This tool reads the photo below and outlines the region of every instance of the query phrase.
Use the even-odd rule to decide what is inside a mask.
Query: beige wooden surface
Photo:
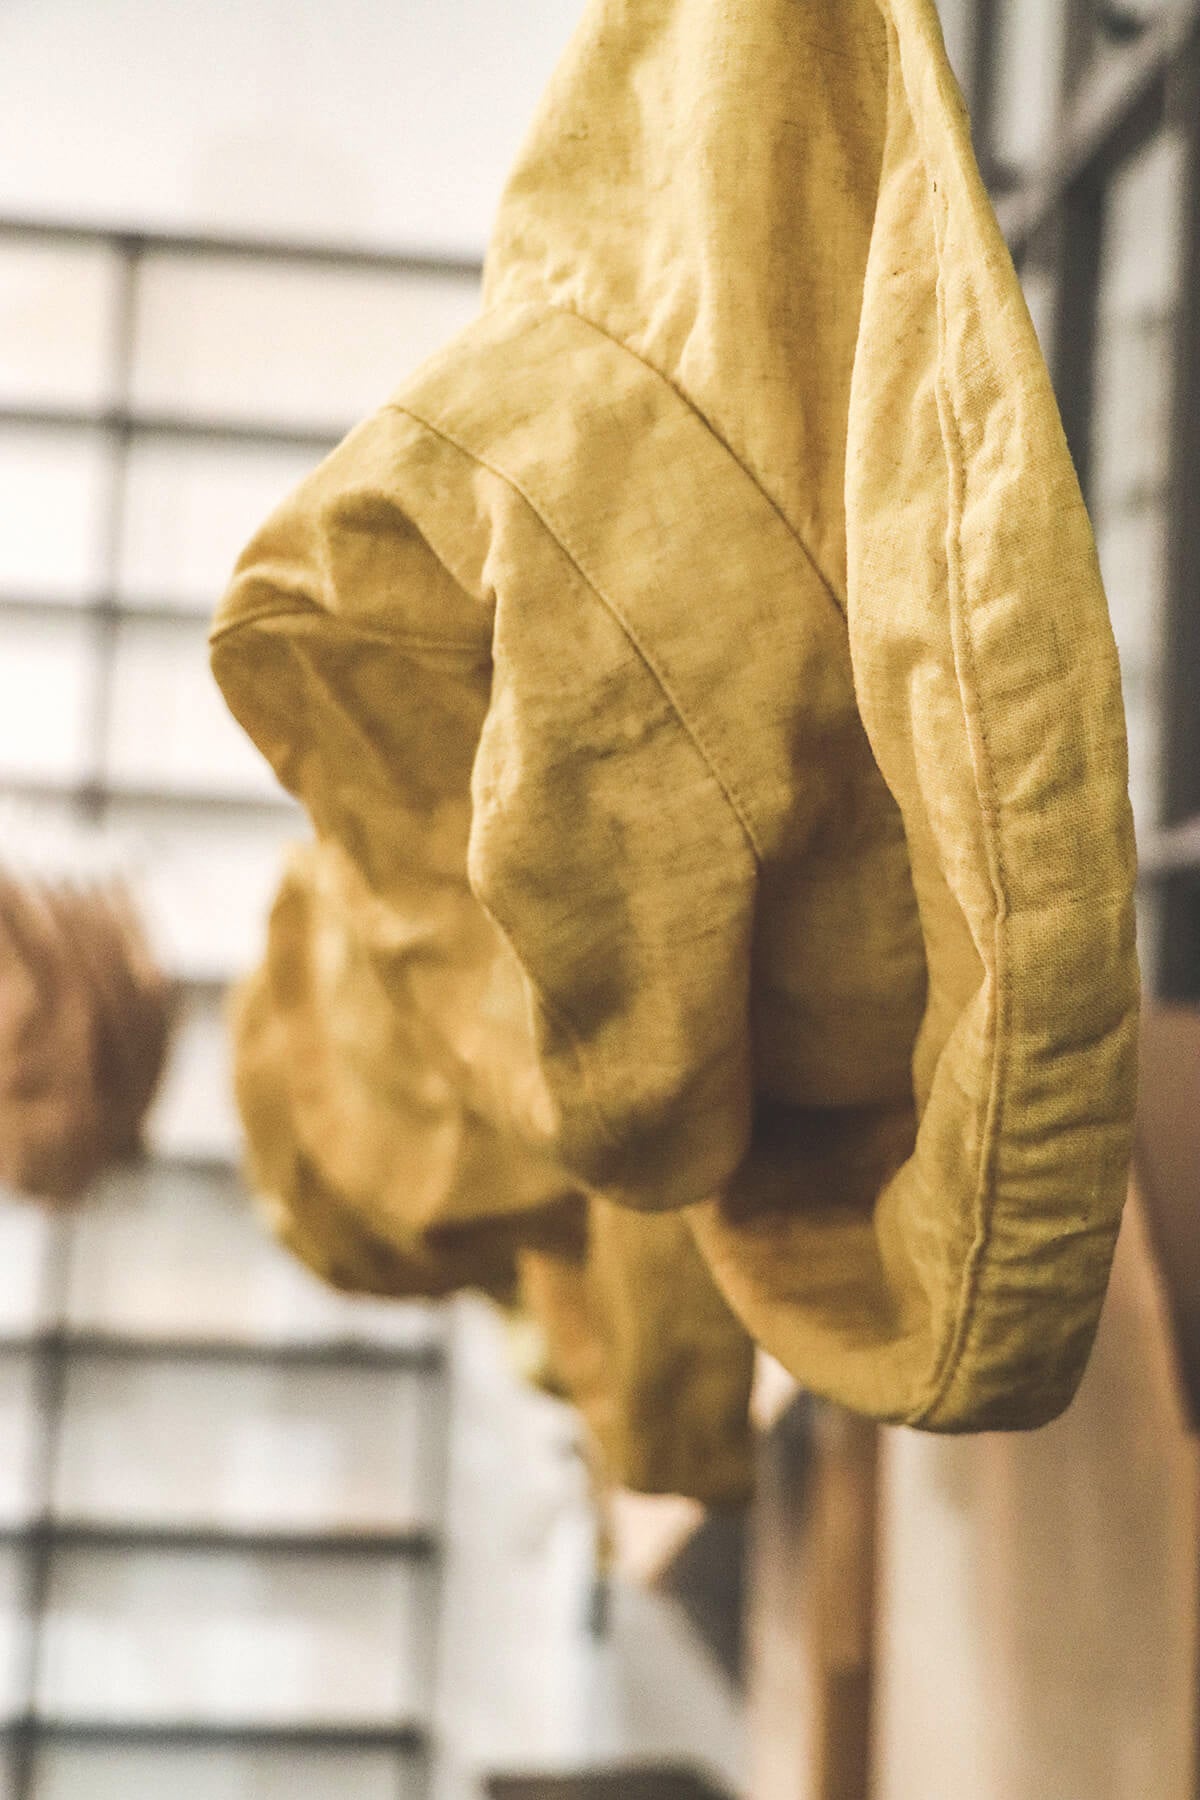
[[[1192,1721],[1196,1658],[1197,1464],[1195,1443],[1186,1435],[1162,1299],[1137,1201],[1127,1211],[1110,1292],[1091,1364],[1076,1402],[1063,1418],[1039,1433],[941,1441],[901,1431],[884,1433],[874,1800],[1193,1800]]]

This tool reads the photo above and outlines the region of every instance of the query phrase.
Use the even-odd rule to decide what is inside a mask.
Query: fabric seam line
[[[548,1017],[554,1022],[569,1044],[583,1082],[592,1114],[607,1146],[619,1151],[619,1139],[596,1095],[587,1056],[583,1047],[583,1034],[570,1015],[525,971],[525,978]],[[251,630],[256,625],[270,625],[274,619],[296,619],[310,613],[314,617],[322,616],[321,608],[301,604],[284,607],[264,607],[251,614],[228,620],[209,634],[209,646],[214,649],[220,641],[245,630]],[[416,639],[381,630],[366,633],[360,630],[360,635],[379,638],[382,644],[396,644],[403,654],[406,646],[426,646],[440,650],[459,647],[440,639]],[[483,907],[518,962],[522,961],[517,954],[507,925],[488,907]],[[461,647],[480,652],[486,654],[486,644],[474,645]],[[338,616],[337,625],[348,626],[351,632],[359,629]],[[293,798],[299,800],[299,794],[291,794],[290,788],[286,788]],[[707,757],[702,759],[707,770]],[[481,906],[482,900],[475,896]],[[304,801],[300,801],[300,806],[304,806]]]
[[[993,928],[995,963],[992,1062],[975,1194],[974,1235],[961,1281],[959,1303],[932,1368],[932,1390],[926,1403],[907,1422],[917,1425],[933,1416],[954,1379],[976,1311],[981,1270],[991,1235],[994,1195],[995,1155],[999,1137],[1004,1085],[1004,1021],[1007,1005],[1005,921],[1009,911],[988,731],[977,673],[977,662],[962,572],[961,526],[965,474],[960,423],[946,377],[946,329],[943,219],[924,144],[921,163],[931,192],[931,209],[938,265],[936,288],[938,332],[937,394],[939,421],[948,470],[952,525],[947,537],[951,621],[957,619],[962,647],[962,666],[955,669],[970,743],[973,714],[979,742],[972,760],[983,835],[989,851],[989,873],[996,906]],[[897,39],[903,81],[903,58]]]
[[[747,807],[733,782],[718,767],[700,731],[673,691],[673,686],[622,611],[592,576],[536,501],[514,477],[460,440],[454,433],[403,403],[389,402],[386,410],[403,414],[436,435],[479,466],[488,470],[520,497],[616,623],[655,680],[700,759],[737,818],[759,866],[766,859],[749,818]]]
[[[490,646],[485,638],[474,641],[444,637],[396,633],[383,625],[355,621],[337,614],[336,623],[349,633],[387,645],[471,655],[477,657],[490,655]],[[243,629],[278,620],[295,620],[310,616],[315,620],[328,619],[332,616],[317,607],[301,604],[296,606],[280,605],[264,607],[223,622],[210,630],[207,642],[213,647],[226,637]]]
[[[841,621],[845,623],[848,608],[839,600],[832,581],[828,578],[808,543],[752,469],[733,448],[688,394],[645,357],[579,309],[548,301],[539,310],[576,319],[617,348],[631,357],[672,392],[723,449],[774,512],[802,553]]]

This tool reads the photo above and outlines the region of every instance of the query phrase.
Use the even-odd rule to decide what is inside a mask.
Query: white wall
[[[0,212],[186,229],[290,235],[358,244],[476,253],[483,248],[502,179],[544,82],[581,9],[581,0],[523,0],[513,8],[476,0],[102,0],[6,0],[0,11]]]
[[[1129,1206],[1095,1350],[1076,1401],[1062,1418],[1038,1432],[943,1439],[901,1430],[884,1434],[876,1800],[1188,1800],[1196,1792],[1192,1724],[1196,1659],[1195,1576],[1197,1453],[1184,1421],[1163,1300],[1139,1208]]]

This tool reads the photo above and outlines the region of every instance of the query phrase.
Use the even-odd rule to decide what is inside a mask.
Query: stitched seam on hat
[[[459,439],[456,435],[406,404],[392,402],[387,409],[405,414],[500,479],[522,499],[622,631],[659,686],[681,726],[739,822],[758,864],[766,859],[750,818],[750,810],[731,777],[720,769],[720,761],[707,746],[703,732],[674,691],[672,683],[621,608],[592,575],[539,504],[516,478]]]
[[[620,1134],[597,1095],[590,1055],[584,1048],[584,1032],[570,1011],[533,976],[519,950],[507,923],[471,887],[472,892],[519,966],[522,974],[536,1002],[567,1043],[574,1059],[592,1121],[607,1147],[617,1153],[623,1147]]]
[[[943,1400],[957,1372],[977,1310],[980,1276],[993,1224],[995,1166],[1004,1100],[1006,1025],[1008,1001],[1006,921],[1009,908],[991,749],[964,581],[961,533],[966,476],[961,428],[946,371],[947,353],[943,197],[938,194],[922,143],[922,163],[929,192],[938,268],[936,284],[938,361],[936,383],[939,423],[947,463],[950,524],[947,534],[947,562],[951,625],[958,625],[955,663],[996,907],[993,924],[995,964],[992,1063],[975,1194],[975,1232],[961,1280],[958,1308],[933,1363],[931,1396],[908,1421],[913,1425],[929,1419]]]
[[[320,608],[307,605],[274,604],[248,611],[214,625],[208,636],[208,643],[213,646],[244,628],[277,621],[311,618],[322,623],[333,621],[359,637],[391,647],[469,654],[478,657],[488,654],[489,646],[484,638],[459,639],[442,636],[398,633],[386,625],[367,620],[360,621],[341,615],[330,614]]]
[[[527,982],[539,1005],[563,1035],[574,1057],[593,1120],[605,1144],[614,1151],[621,1148],[620,1136],[596,1095],[589,1057],[583,1047],[583,1032],[567,1010],[535,981],[517,952],[505,923],[485,906],[485,911],[520,964]],[[265,606],[247,614],[223,622],[210,633],[209,644],[215,649],[218,642],[264,623],[316,618],[350,633],[397,646],[402,654],[406,645],[422,642],[395,633],[373,629],[368,633],[360,633],[354,623],[343,616],[331,614],[311,604],[290,603]],[[435,647],[444,648],[442,640],[431,640]],[[293,796],[308,811],[298,794]]]
[[[760,477],[733,447],[687,392],[644,356],[578,308],[557,302],[544,304],[543,311],[575,318],[636,361],[652,375],[668,387],[724,449],[776,515],[803,554],[841,620],[845,622],[848,607],[839,598],[833,583],[824,571],[807,541],[790,519],[780,504],[762,483]]]
[[[604,607],[659,686],[681,728],[713,782],[735,816],[758,865],[766,861],[749,816],[749,810],[732,780],[721,772],[700,731],[676,697],[672,685],[621,610],[589,572],[580,557],[575,554],[535,500],[514,477],[460,440],[457,435],[406,404],[393,401],[384,409],[409,417],[480,467],[487,469],[518,495]],[[582,1031],[560,1002],[531,980],[526,970],[526,978],[549,1017],[556,1022],[569,1043],[584,1082],[588,1103],[607,1145],[617,1150],[622,1140],[596,1095],[591,1073],[591,1060],[584,1048]],[[503,922],[487,909],[498,929],[511,945],[511,937]],[[691,409],[701,426],[705,422]]]

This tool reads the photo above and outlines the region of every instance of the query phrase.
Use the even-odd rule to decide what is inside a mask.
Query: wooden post
[[[753,1800],[869,1800],[875,1594],[878,1427],[834,1406],[799,1397],[764,1437],[753,1533],[747,1637]]]
[[[816,1707],[813,1749],[815,1800],[868,1800],[870,1784],[871,1718],[875,1593],[878,1427],[833,1405],[817,1409],[812,1529],[814,1538],[812,1577],[815,1586],[810,1629],[816,1688]]]

